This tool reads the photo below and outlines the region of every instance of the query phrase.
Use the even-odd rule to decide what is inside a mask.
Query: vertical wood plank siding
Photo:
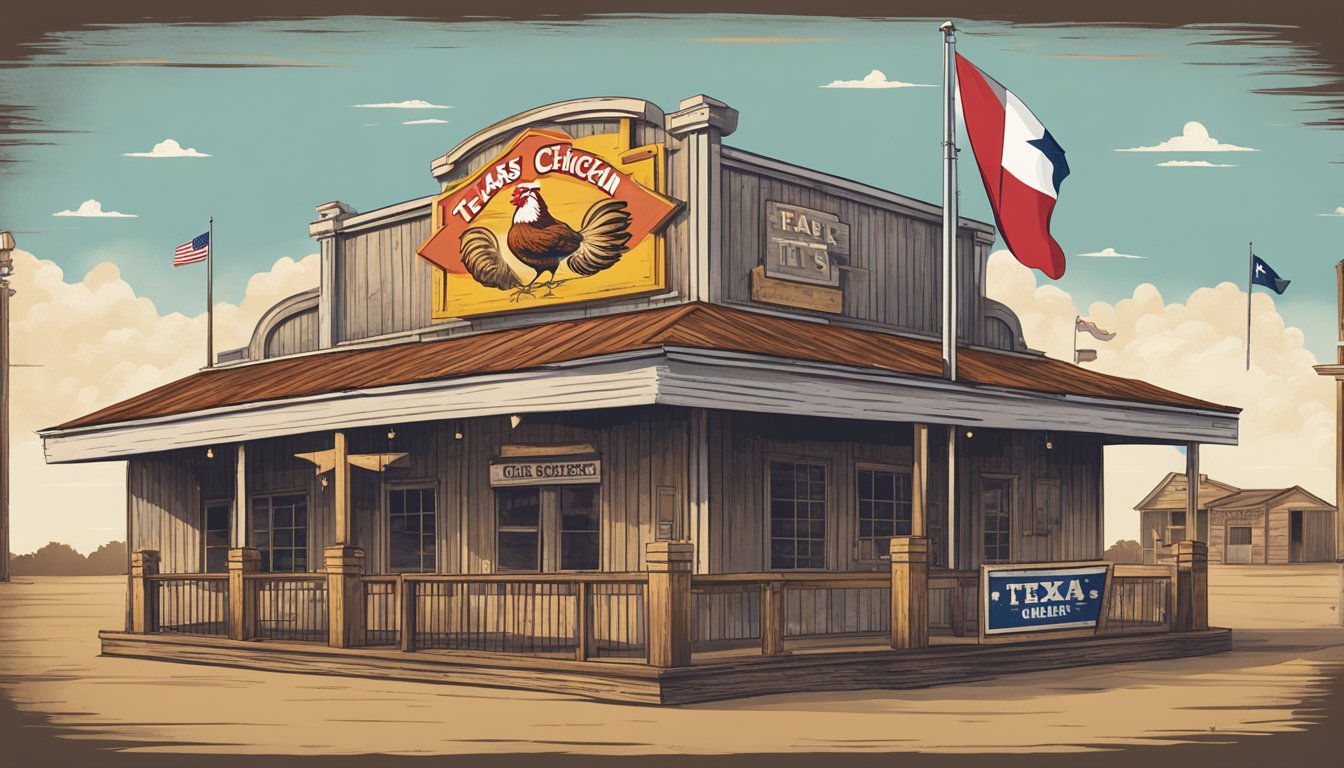
[[[339,236],[337,252],[338,257],[336,294],[342,326],[337,336],[344,340],[355,340],[427,327],[431,322],[431,298],[433,267],[416,253],[416,249],[430,236],[431,220],[427,210],[424,216]]]
[[[591,443],[602,456],[601,519],[600,542],[602,571],[644,570],[644,545],[656,539],[656,517],[653,500],[657,486],[668,486],[676,489],[676,530],[686,533],[689,413],[680,409],[654,408],[630,408],[591,414],[525,415],[518,428],[512,429],[507,417],[478,419],[469,422],[458,493],[463,509],[465,573],[488,573],[494,570],[495,530],[494,494],[488,483],[488,464],[504,444]]]
[[[160,569],[162,573],[192,573],[201,571],[201,515],[200,494],[197,488],[200,466],[205,451],[192,450],[137,456],[128,461],[128,495],[130,527],[130,550],[151,549],[160,551]],[[223,464],[231,463],[226,452],[217,452],[215,462]]]
[[[984,533],[981,484],[986,475],[1012,479],[1009,563],[1096,559],[1103,553],[1101,494],[1102,445],[1098,438],[1087,434],[1027,432],[975,429],[971,439],[959,435],[958,500],[958,568],[977,568],[982,563]],[[1038,481],[1059,481],[1059,527],[1050,526],[1050,536],[1035,536],[1034,512]],[[1054,448],[1046,449],[1047,440]]]
[[[928,335],[940,332],[940,310],[933,298],[941,294],[940,224],[851,196],[824,191],[811,184],[735,165],[725,166],[722,175],[723,225],[723,297],[726,302],[752,304],[749,271],[763,261],[765,253],[765,203],[770,200],[833,213],[849,226],[851,242],[848,268],[842,270],[841,283],[844,293],[842,317],[895,330]],[[959,334],[963,342],[986,345],[1008,339],[1004,348],[1012,348],[1011,332],[986,333],[983,312],[983,269],[989,246],[977,244],[973,233],[965,229],[959,236],[960,275]],[[830,315],[802,310],[790,311],[824,317]]]
[[[712,538],[709,565],[711,573],[768,571],[768,502],[766,495],[768,464],[771,457],[820,463],[827,465],[826,568],[836,570],[880,570],[887,567],[882,561],[858,561],[855,552],[858,532],[855,470],[860,462],[908,468],[912,460],[911,431],[909,425],[877,425],[819,420],[789,419],[722,411],[710,411],[708,432],[710,459],[709,495]],[[944,530],[945,491],[931,480],[929,502],[939,510],[930,514],[930,529]],[[945,453],[930,450],[930,480],[945,475]],[[931,435],[931,449],[939,441]]]
[[[297,313],[277,324],[267,335],[264,351],[265,357],[269,358],[314,351],[318,348],[318,316],[316,308]]]
[[[367,573],[387,572],[383,505],[387,488],[403,484],[430,485],[437,490],[439,571],[486,574],[495,571],[495,504],[487,466],[506,444],[592,444],[602,456],[600,547],[602,571],[642,571],[645,545],[657,537],[657,489],[672,489],[676,537],[688,536],[690,410],[649,407],[574,414],[527,414],[515,430],[506,417],[463,420],[461,440],[456,439],[457,421],[391,426],[396,435],[389,440],[386,428],[355,430],[348,434],[352,453],[408,452],[407,461],[380,474],[358,468],[352,472],[353,545],[365,548]],[[814,419],[781,420],[762,415],[715,411],[708,412],[710,530],[709,569],[711,573],[769,571],[767,473],[771,458],[819,462],[828,467],[825,568],[836,570],[884,570],[885,562],[857,557],[856,469],[863,463],[908,468],[912,455],[910,426]],[[1014,478],[1010,549],[1012,563],[1097,558],[1101,552],[1100,441],[1087,435],[1052,434],[1053,450],[1044,448],[1045,433],[976,430],[972,439],[961,438],[959,568],[978,567],[982,550],[981,479],[988,475]],[[230,452],[225,446],[209,461],[197,450],[137,457],[129,463],[133,547],[160,549],[165,573],[199,571],[201,499],[229,498]],[[334,544],[332,489],[323,486],[312,465],[293,454],[330,449],[330,433],[254,442],[247,451],[249,494],[303,492],[309,500],[309,569],[319,564],[323,547]],[[939,565],[946,522],[944,432],[933,427],[930,442],[929,531]],[[1033,501],[1040,486],[1059,493],[1059,524],[1046,536],[1037,535]],[[1263,557],[1265,537],[1260,533],[1256,557]]]

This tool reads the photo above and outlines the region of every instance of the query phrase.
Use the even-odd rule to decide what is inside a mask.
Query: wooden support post
[[[416,602],[416,582],[402,578],[398,581],[399,592],[400,623],[400,647],[403,652],[414,652],[416,648],[417,609]]]
[[[365,552],[361,549],[339,545],[324,548],[324,563],[327,576],[328,589],[327,599],[329,615],[328,626],[328,646],[340,648],[363,646],[365,641],[365,602],[361,579]]]
[[[254,591],[248,587],[245,574],[260,571],[260,550],[253,548],[232,548],[227,552],[229,616],[229,638],[235,640],[248,640],[255,637],[256,611],[256,596]]]
[[[913,537],[892,537],[890,541],[891,571],[891,644],[894,649],[924,648],[928,646],[928,575],[929,543],[927,538]]]
[[[234,502],[232,511],[231,540],[231,548],[241,548],[247,546],[247,510],[248,494],[246,474],[246,444],[239,442],[236,446],[235,461],[235,479]]]
[[[1185,526],[1188,534],[1186,538],[1194,539],[1198,532],[1197,519],[1197,513],[1199,505],[1198,495],[1200,484],[1200,443],[1188,443],[1186,447],[1186,469],[1187,483],[1186,516]]]
[[[593,620],[591,608],[592,604],[592,582],[582,581],[578,583],[576,621],[576,643],[575,658],[579,661],[585,661],[590,658],[593,645]]]
[[[646,623],[647,633],[648,664],[655,667],[676,667],[689,666],[691,657],[691,573],[695,554],[694,545],[690,542],[657,541],[646,544],[646,562],[649,573],[646,600],[648,618]]]
[[[911,537],[927,537],[928,462],[928,425],[916,422],[913,426],[912,494],[912,514]]]
[[[780,655],[784,653],[784,608],[783,585],[782,580],[774,579],[762,585],[761,591],[760,629],[763,655]]]
[[[1207,545],[1200,541],[1184,540],[1174,544],[1177,573],[1177,632],[1202,631],[1208,629],[1208,576]]]
[[[336,432],[334,436],[334,513],[336,540],[338,546],[349,545],[352,541],[351,486],[350,479],[351,469],[345,432]]]
[[[155,550],[139,550],[131,554],[131,592],[130,596],[132,619],[132,632],[138,634],[157,632],[157,610],[156,601],[157,593],[152,583],[145,578],[158,575],[160,562],[159,552]]]

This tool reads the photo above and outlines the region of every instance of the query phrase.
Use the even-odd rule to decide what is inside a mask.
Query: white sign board
[[[583,459],[510,460],[493,462],[490,466],[490,483],[492,487],[575,484],[593,484],[601,482],[601,460],[597,458]]]

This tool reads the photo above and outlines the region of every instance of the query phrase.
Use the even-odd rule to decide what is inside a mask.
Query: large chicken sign
[[[664,178],[662,146],[628,147],[624,131],[575,139],[559,131],[529,129],[513,140],[504,152],[471,176],[445,190],[434,202],[433,234],[417,252],[438,267],[433,303],[435,318],[472,316],[552,303],[567,303],[663,290],[666,279],[666,263],[660,231],[679,205],[656,191]]]

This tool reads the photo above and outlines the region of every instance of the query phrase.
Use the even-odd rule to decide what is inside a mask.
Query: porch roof
[[[941,374],[941,346],[936,342],[874,331],[816,323],[704,303],[688,304],[494,331],[430,342],[412,342],[380,347],[331,351],[202,371],[57,426],[61,430],[188,413],[227,406],[406,384],[463,376],[533,369],[559,363],[663,347],[677,347],[762,354],[782,358],[866,368],[937,379]],[[962,347],[958,356],[959,375],[966,383],[1052,394],[1082,396],[1233,413],[1241,409],[1208,402],[1137,380],[1109,375],[1048,358]]]
[[[1238,410],[1172,392],[1142,381],[1111,376],[1043,357],[969,348],[960,350],[958,382],[941,380],[941,346],[934,341],[783,317],[718,305],[691,303],[603,316],[560,321],[434,341],[319,352],[206,370],[42,432],[48,462],[111,460],[144,453],[329,430],[490,415],[662,405],[869,420],[1094,433],[1129,442],[1236,444]]]

